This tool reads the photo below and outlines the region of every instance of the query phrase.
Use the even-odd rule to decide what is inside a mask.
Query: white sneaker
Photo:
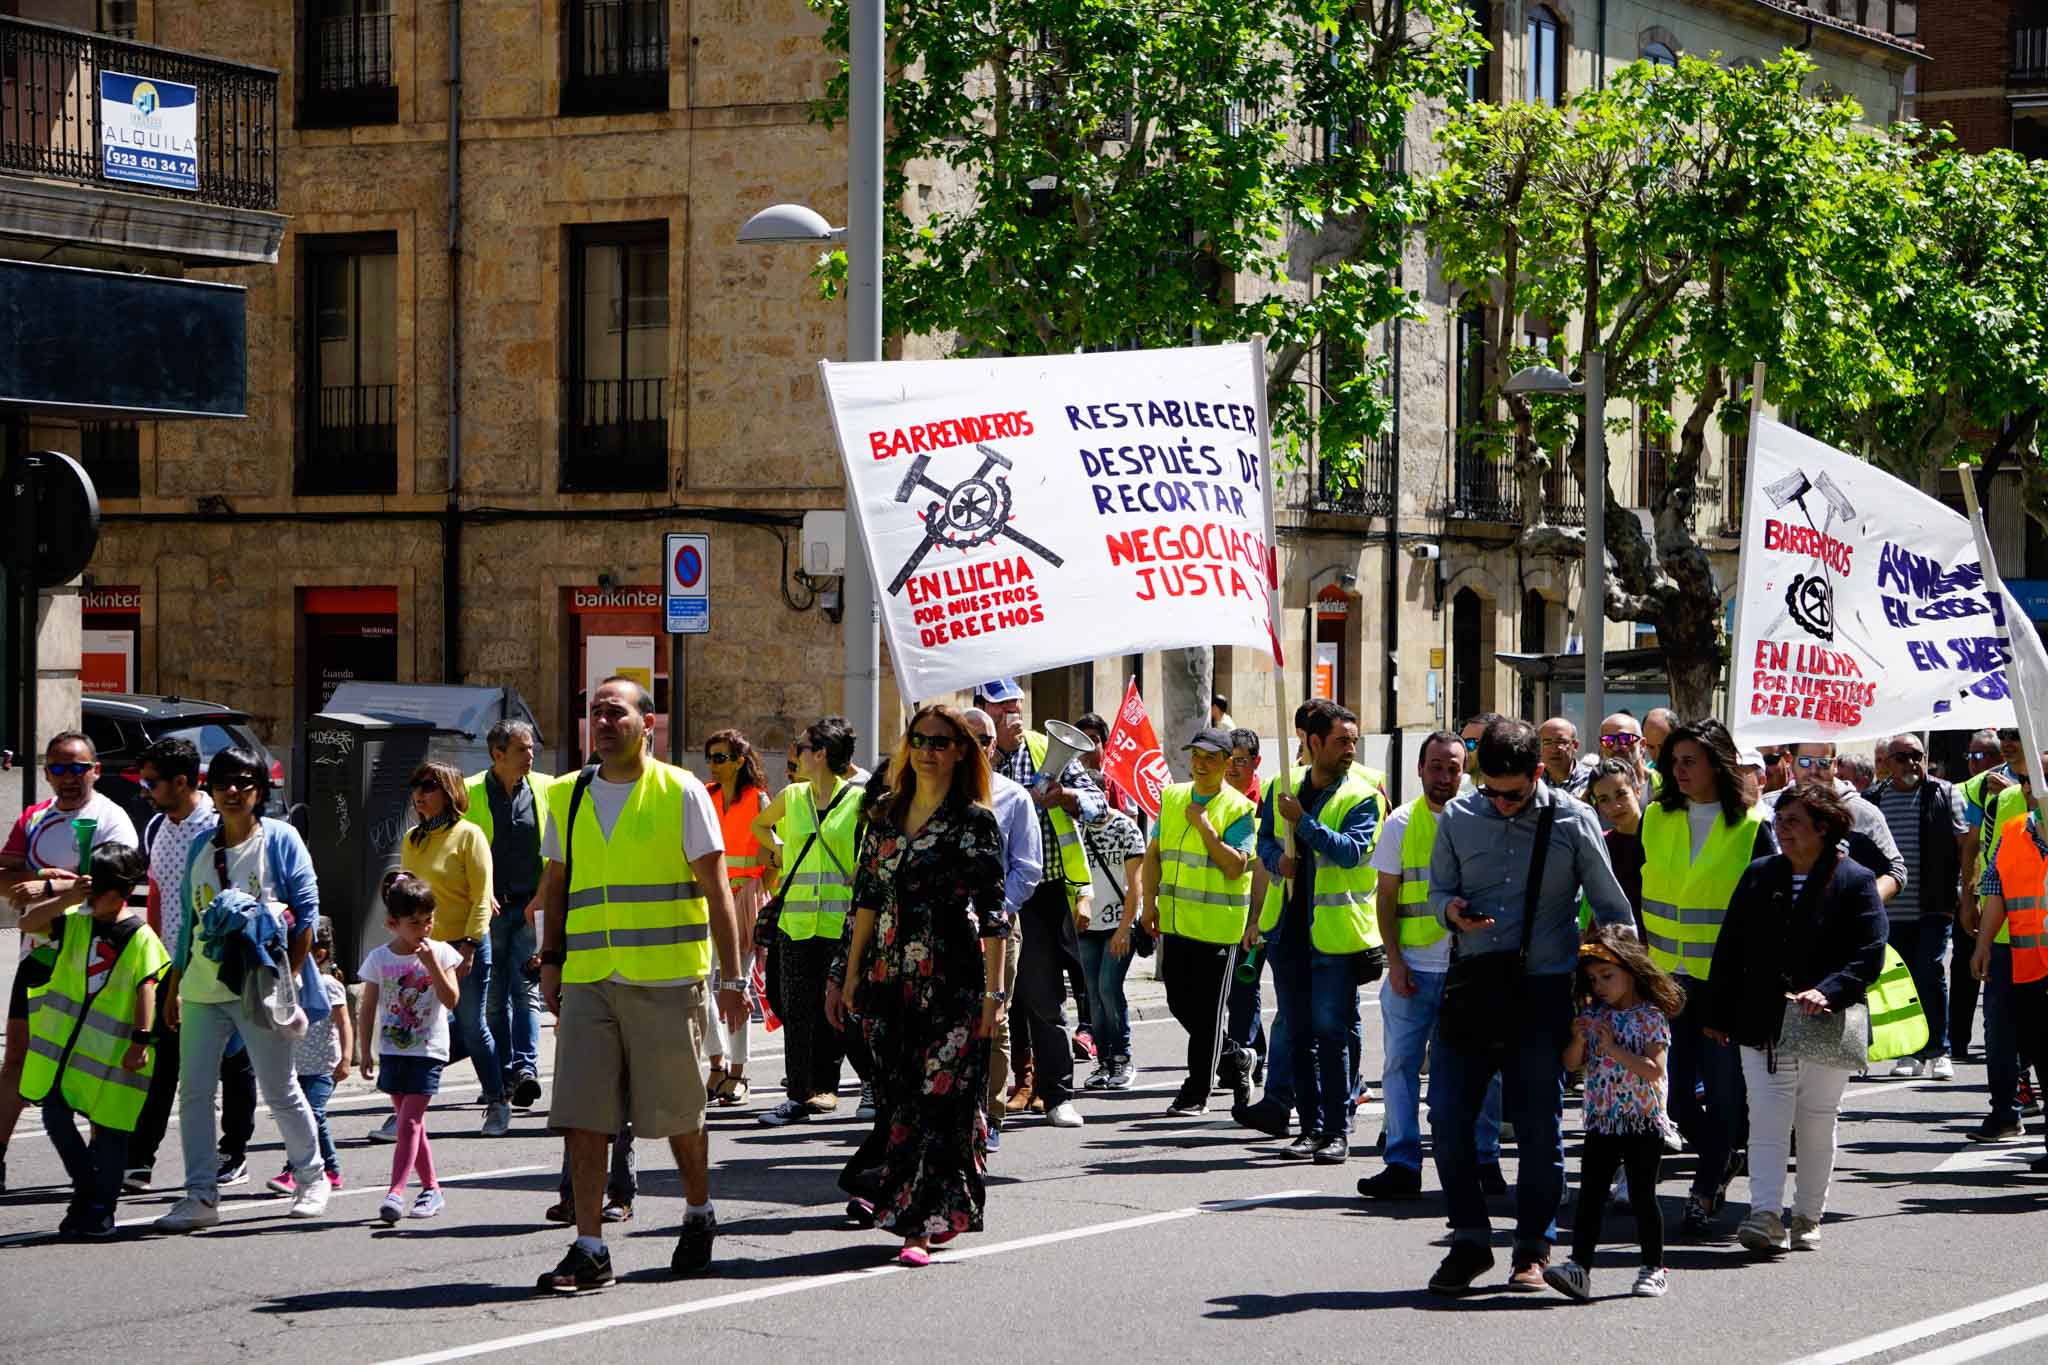
[[[1668,1288],[1668,1278],[1666,1270],[1661,1267],[1641,1266],[1632,1288],[1632,1295],[1639,1297],[1664,1297]]]
[[[318,1178],[301,1185],[287,1212],[289,1217],[304,1219],[319,1217],[325,1213],[332,1193],[331,1183],[323,1171]]]
[[[387,1117],[382,1125],[368,1134],[369,1140],[373,1142],[395,1144],[397,1140],[396,1129],[397,1118],[395,1113]]]
[[[1085,1120],[1071,1102],[1062,1102],[1049,1109],[1047,1118],[1050,1125],[1059,1128],[1077,1128],[1084,1125]]]
[[[165,1214],[152,1224],[152,1231],[164,1234],[182,1234],[217,1225],[220,1220],[217,1204],[205,1202],[193,1197],[188,1196],[181,1199]]]
[[[1559,1265],[1543,1267],[1542,1278],[1549,1285],[1567,1297],[1582,1302],[1590,1298],[1590,1272],[1574,1260],[1568,1259]]]
[[[1933,1059],[1930,1074],[1933,1079],[1942,1080],[1952,1080],[1956,1074],[1953,1059],[1946,1054]]]
[[[1823,1239],[1819,1224],[1814,1220],[1798,1215],[1794,1215],[1788,1220],[1787,1227],[1790,1246],[1796,1250],[1816,1250]]]
[[[404,1215],[405,1211],[404,1197],[402,1193],[389,1193],[380,1204],[377,1215],[383,1223],[395,1225]]]
[[[414,1219],[428,1219],[436,1216],[445,1208],[445,1200],[440,1190],[437,1188],[420,1191],[407,1215]]]
[[[1915,1057],[1899,1058],[1888,1075],[1893,1078],[1920,1078],[1925,1074],[1923,1062]]]

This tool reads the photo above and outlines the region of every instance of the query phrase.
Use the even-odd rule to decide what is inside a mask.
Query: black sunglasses
[[[958,742],[956,737],[952,735],[939,736],[923,732],[911,732],[906,739],[911,748],[933,751],[942,750],[953,746]]]
[[[216,792],[240,790],[257,790],[262,783],[252,775],[234,775],[232,776],[210,777],[207,783],[209,790]]]
[[[1518,791],[1510,792],[1496,789],[1489,786],[1480,786],[1475,790],[1484,798],[1498,802],[1518,803],[1525,800],[1533,794],[1534,790],[1533,786]]]
[[[711,753],[706,756],[709,763],[716,764],[729,763],[735,761],[735,755],[728,753]]]

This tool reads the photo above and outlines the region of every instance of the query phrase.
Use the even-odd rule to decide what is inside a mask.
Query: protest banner
[[[2010,678],[2015,629],[2032,652],[2041,648],[2030,623],[2004,592],[1988,592],[1970,521],[1913,486],[1777,422],[1758,417],[1745,503],[1736,630],[1731,652],[1731,728],[1742,745],[1880,737],[1918,728],[1967,729],[2013,724]]]
[[[1173,779],[1135,680],[1129,684],[1104,745],[1102,768],[1105,775],[1156,820],[1161,812],[1161,792]]]
[[[1261,355],[1255,345],[964,360],[821,364],[824,387],[870,558],[899,691],[921,701],[985,680],[1123,654],[1201,645],[1247,646],[1278,661],[1276,580]]]

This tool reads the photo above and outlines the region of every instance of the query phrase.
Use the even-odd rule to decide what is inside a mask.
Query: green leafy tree
[[[1493,305],[1498,337],[1488,351],[1489,416],[1472,435],[1514,469],[1533,517],[1522,547],[1561,559],[1584,554],[1584,530],[1541,523],[1540,479],[1560,459],[1585,483],[1578,401],[1502,395],[1512,369],[1536,359],[1579,370],[1588,351],[1604,353],[1610,411],[1626,403],[1642,414],[1653,522],[1647,532],[1609,487],[1587,491],[1606,500],[1609,619],[1653,623],[1666,656],[1674,704],[1685,714],[1707,714],[1724,664],[1719,585],[1699,533],[1699,493],[1711,426],[1739,438],[1747,427],[1747,381],[1755,361],[1766,362],[1772,398],[1811,405],[1824,393],[1851,407],[1876,407],[1875,393],[1895,391],[1906,343],[1887,335],[1891,311],[1862,304],[1882,242],[1858,240],[1878,202],[1910,199],[1919,151],[1910,139],[1884,138],[1859,125],[1854,103],[1806,95],[1812,64],[1792,53],[1769,65],[1733,69],[1687,57],[1674,69],[1638,63],[1561,109],[1465,105],[1441,133],[1446,168],[1432,186],[1429,237],[1443,254],[1447,279]],[[1523,318],[1555,318],[1562,329],[1541,355],[1518,342]]]
[[[1391,412],[1383,359],[1365,354],[1376,327],[1419,312],[1418,295],[1399,280],[1400,257],[1421,219],[1422,197],[1401,156],[1411,113],[1421,102],[1461,96],[1465,73],[1483,51],[1458,0],[891,0],[885,199],[885,325],[891,333],[946,337],[957,354],[1021,354],[1267,339],[1272,420],[1286,450],[1297,453],[1312,436],[1335,464],[1381,433]],[[1310,357],[1325,338],[1356,354],[1318,405],[1307,402]],[[960,202],[920,209],[910,186],[944,165],[968,187]],[[828,21],[827,44],[845,51],[845,0],[809,0]],[[820,112],[830,120],[844,111],[844,73]],[[843,257],[824,266],[828,290],[839,284]]]

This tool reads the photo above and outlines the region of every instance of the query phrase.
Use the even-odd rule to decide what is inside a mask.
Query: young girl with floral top
[[[1667,1099],[1666,1056],[1671,1042],[1671,1020],[1682,1009],[1683,997],[1675,982],[1652,963],[1638,941],[1603,928],[1579,948],[1574,986],[1580,1011],[1562,1061],[1568,1070],[1585,1070],[1583,1107],[1586,1129],[1581,1159],[1580,1195],[1570,1260],[1544,1270],[1544,1280],[1569,1298],[1582,1301],[1590,1298],[1590,1272],[1608,1191],[1618,1169],[1625,1171],[1643,1259],[1632,1292],[1643,1297],[1661,1297],[1666,1291],[1661,1218],[1656,1199]]]
[[[432,938],[435,896],[423,880],[402,872],[388,876],[382,889],[390,940],[367,955],[359,974],[363,984],[359,1037],[364,1078],[378,1078],[378,1088],[391,1096],[397,1121],[391,1184],[377,1215],[387,1225],[402,1217],[431,1218],[445,1207],[424,1128],[424,1114],[437,1088],[449,1052],[449,1018],[460,997],[454,973],[462,957],[452,946]],[[408,1210],[403,1203],[408,1177],[416,1171],[422,1189]]]

